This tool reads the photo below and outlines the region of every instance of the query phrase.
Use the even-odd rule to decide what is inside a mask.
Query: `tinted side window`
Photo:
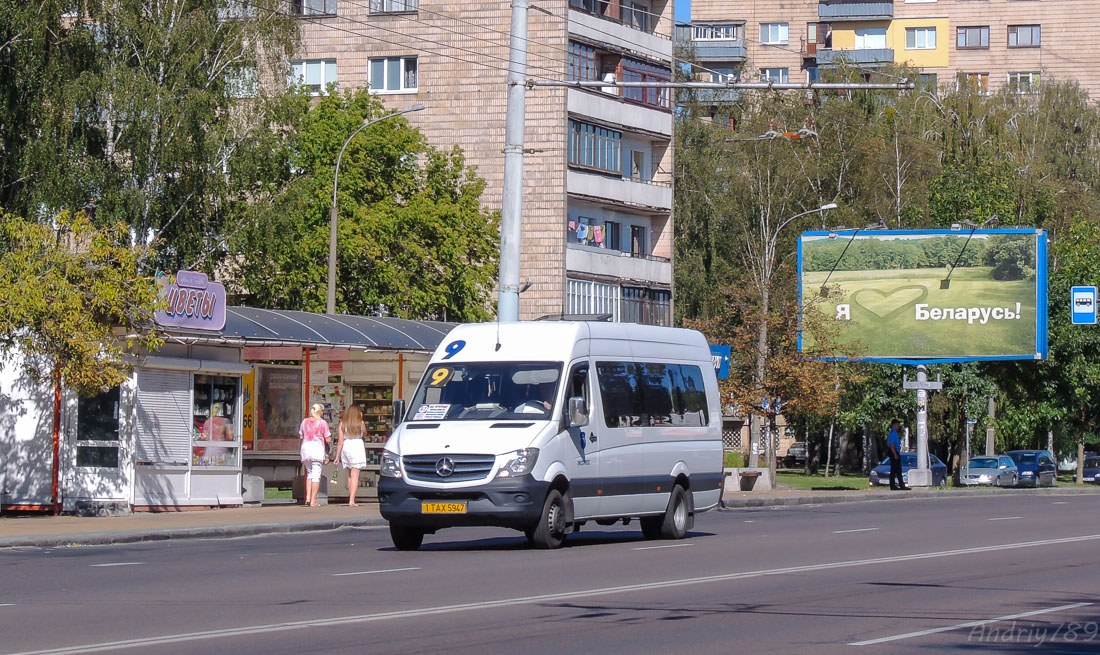
[[[662,426],[672,424],[673,404],[673,387],[669,369],[679,368],[675,365],[646,363],[638,365],[642,368],[642,391],[643,407],[648,417],[644,425]]]
[[[606,427],[626,427],[643,425],[643,421],[647,421],[641,408],[641,393],[635,364],[627,362],[598,362],[596,365]]]
[[[691,365],[678,365],[679,391],[684,403],[678,409],[683,416],[685,425],[709,425],[709,417],[706,394],[702,373],[700,367]]]

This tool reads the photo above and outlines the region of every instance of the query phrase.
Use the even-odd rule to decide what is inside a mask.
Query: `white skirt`
[[[366,452],[364,442],[361,438],[345,438],[341,454],[341,463],[344,468],[349,469],[363,469],[366,465]]]
[[[300,456],[303,463],[312,462],[324,462],[326,458],[326,453],[325,442],[318,440],[306,440],[302,442],[300,449]]]

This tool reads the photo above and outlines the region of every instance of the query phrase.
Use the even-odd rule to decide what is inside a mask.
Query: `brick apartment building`
[[[672,117],[668,91],[643,89],[535,87],[527,91],[521,282],[532,282],[519,300],[522,320],[555,314],[611,314],[614,320],[666,325],[671,323],[672,249]],[[440,0],[294,0],[290,9],[301,16],[302,49],[291,70],[319,94],[330,81],[342,88],[370,87],[393,110],[421,102],[427,109],[406,116],[437,147],[459,146],[487,184],[482,204],[491,210],[501,209],[510,3],[503,0],[448,2]],[[532,79],[639,80],[668,80],[672,63],[673,4],[671,0],[549,0],[531,6],[528,30],[528,77]]]
[[[1018,93],[1035,93],[1043,75],[1062,80],[1074,79],[1095,98],[1100,97],[1100,71],[1088,53],[1100,47],[1100,38],[1094,28],[1100,18],[1100,1],[1086,0],[692,0],[692,24],[678,26],[678,39],[691,42],[701,63],[713,71],[711,77],[727,74],[750,76],[778,81],[804,82],[817,80],[818,71],[842,60],[871,70],[888,63],[907,64],[920,68],[920,83],[941,87],[963,83],[986,93],[1006,88]]]

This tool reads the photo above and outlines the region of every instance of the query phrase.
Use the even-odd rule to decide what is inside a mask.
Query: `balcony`
[[[633,257],[627,252],[597,248],[576,244],[569,244],[566,249],[566,271],[629,280],[634,280],[665,284],[672,284],[672,264],[668,259],[655,257]]]
[[[866,66],[871,65],[882,65],[894,62],[894,50],[890,48],[872,49],[858,49],[836,50],[822,48],[817,50],[817,61],[819,66],[837,65],[843,63]]]
[[[720,26],[699,24],[679,23],[676,27],[676,45],[683,47],[693,47],[694,58],[702,62],[743,62],[746,58],[747,54],[745,42],[740,36],[730,37],[731,32],[725,24]],[[738,26],[742,31],[744,26]]]
[[[659,56],[671,61],[673,52],[673,41],[667,36],[662,36],[641,31],[616,21],[591,14],[571,7],[569,12],[568,23],[569,34],[582,38],[593,43],[603,43],[629,51],[641,52],[649,56]]]
[[[598,89],[581,90],[577,89],[567,89],[567,104],[569,113],[576,116],[594,119],[607,124],[621,127],[626,131],[641,131],[671,138],[672,130],[672,113],[628,102],[617,95],[590,92]],[[618,87],[606,87],[609,91],[618,92]]]
[[[893,1],[845,0],[819,0],[819,17],[821,21],[833,22],[846,21],[892,20],[894,13]]]
[[[647,183],[570,169],[567,174],[567,193],[597,201],[615,203],[625,206],[643,209],[654,212],[671,212],[673,195],[671,187],[652,183]]]

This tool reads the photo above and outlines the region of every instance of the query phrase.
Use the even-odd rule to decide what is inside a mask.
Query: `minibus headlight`
[[[539,452],[537,448],[529,448],[516,451],[507,455],[510,459],[502,466],[497,475],[498,478],[515,477],[529,474],[532,470],[535,464]]]
[[[402,474],[400,464],[399,456],[392,452],[383,449],[380,474],[384,477],[401,478]]]

